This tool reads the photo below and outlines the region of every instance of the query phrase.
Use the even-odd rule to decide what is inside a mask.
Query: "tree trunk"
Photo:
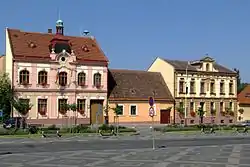
[[[200,124],[203,124],[203,116],[201,116],[200,119]]]

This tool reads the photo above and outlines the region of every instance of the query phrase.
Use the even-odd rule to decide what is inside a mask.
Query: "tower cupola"
[[[56,34],[63,35],[64,34],[64,30],[63,21],[59,19],[58,21],[57,19],[56,26]]]

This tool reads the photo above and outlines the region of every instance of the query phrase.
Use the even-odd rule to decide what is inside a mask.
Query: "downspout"
[[[176,108],[176,100],[175,102],[176,92],[175,88],[176,86],[176,80],[175,75],[176,77],[176,72],[174,68],[174,75],[173,73],[174,77],[174,97],[173,95],[174,101],[174,109],[173,122],[175,125],[176,121],[175,122],[176,118],[175,116],[176,114],[176,110],[175,112]]]
[[[13,95],[14,96],[14,92],[15,94],[14,89],[14,61],[12,56],[12,80],[11,84],[12,90],[12,97]],[[11,115],[12,119],[14,117],[13,110],[13,106],[11,101]],[[17,75],[18,75],[18,74],[17,73]],[[13,100],[13,99],[12,98],[12,100]],[[13,97],[13,98],[14,98],[14,97]]]

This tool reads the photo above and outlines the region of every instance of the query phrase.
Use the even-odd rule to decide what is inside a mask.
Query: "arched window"
[[[94,76],[94,87],[95,85],[98,89],[101,85],[101,74],[99,73],[95,73]]]
[[[67,73],[65,72],[60,72],[59,75],[59,85],[64,86],[68,85],[67,84]]]
[[[22,70],[21,72],[20,70],[19,77],[19,83],[22,84],[29,84],[29,71],[27,70]]]
[[[83,86],[85,85],[86,79],[86,74],[84,72],[80,72],[78,75],[78,85]]]
[[[207,63],[206,66],[206,71],[210,71],[209,67],[209,63]]]
[[[38,84],[47,84],[47,78],[48,76],[46,71],[40,71],[38,74]]]

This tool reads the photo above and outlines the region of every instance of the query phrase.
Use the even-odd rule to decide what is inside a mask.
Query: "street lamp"
[[[188,67],[190,63],[189,61],[186,67],[186,74],[185,89],[185,110],[184,108],[185,116],[184,118],[185,122],[185,127],[187,124],[187,101],[188,87]]]

